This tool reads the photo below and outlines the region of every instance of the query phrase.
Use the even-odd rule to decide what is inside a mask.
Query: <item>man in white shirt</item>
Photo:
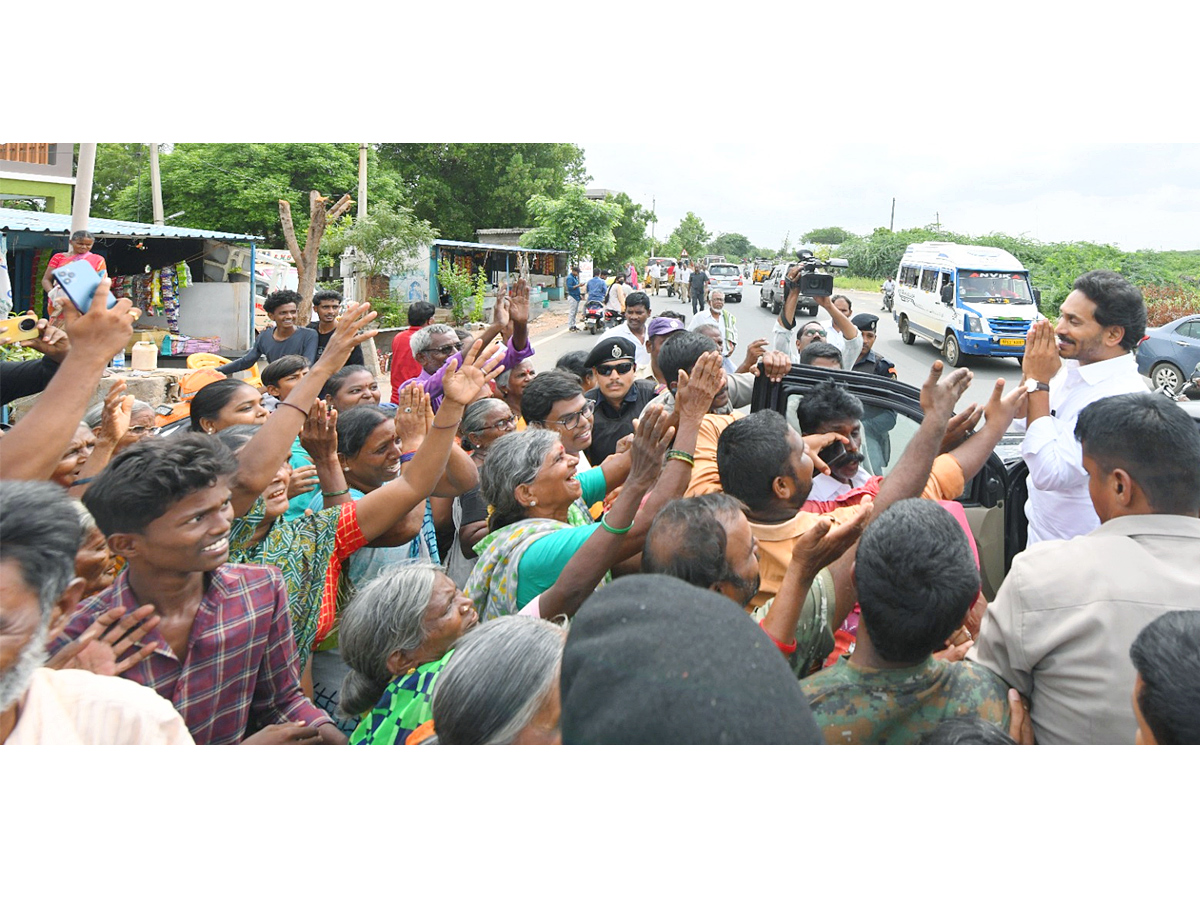
[[[694,315],[688,326],[689,330],[696,330],[706,324],[716,326],[721,332],[724,347],[723,354],[726,358],[731,356],[737,344],[738,336],[735,317],[725,307],[724,293],[719,290],[713,290],[710,295],[708,309],[700,311]]]
[[[773,349],[787,353],[793,364],[798,364],[801,348],[796,345],[801,327],[796,320],[796,309],[800,295],[799,286],[799,265],[794,265],[788,270],[784,305],[772,329]],[[849,318],[850,302],[840,295],[836,299],[844,302],[845,312],[827,296],[815,298],[820,306],[829,313],[836,335],[828,334],[822,339],[833,344],[842,352],[843,368],[848,370],[852,368],[862,350],[862,336]]]
[[[676,294],[683,303],[689,302],[691,269],[682,261],[676,266]]]
[[[660,263],[654,262],[648,268],[646,273],[648,282],[647,289],[652,291],[657,295],[659,283],[662,277],[662,269]]]
[[[642,378],[650,377],[651,355],[648,346],[649,336],[647,332],[647,324],[651,313],[649,296],[644,291],[634,291],[625,298],[625,322],[603,332],[598,336],[593,346],[613,337],[624,337],[632,342],[636,349],[635,362],[638,370],[637,377]]]
[[[1134,352],[1146,331],[1146,308],[1140,291],[1117,273],[1099,270],[1080,275],[1061,308],[1058,324],[1052,327],[1048,320],[1037,321],[1029,331],[1022,368],[1027,392],[1027,425],[1020,451],[1029,468],[1029,495],[1025,508],[1028,524],[1028,547],[1042,540],[1065,539],[1089,533],[1101,524],[1088,493],[1088,478],[1074,430],[1080,412],[1095,400],[1122,394],[1149,391],[1138,370]]]

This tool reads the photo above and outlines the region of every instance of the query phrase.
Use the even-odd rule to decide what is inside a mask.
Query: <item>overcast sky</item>
[[[591,186],[623,191],[658,214],[655,236],[664,240],[688,211],[696,212],[711,233],[743,233],[757,246],[779,248],[790,230],[792,244],[811,228],[838,225],[861,235],[888,224],[894,196],[896,230],[940,222],[948,230],[977,236],[995,231],[1051,242],[1084,241],[1115,244],[1122,249],[1200,249],[1200,144],[1042,144],[988,137],[986,125],[950,138],[944,150],[928,140],[918,147],[901,141],[814,142],[798,148],[766,139],[733,143],[691,143],[683,153],[678,141],[645,141],[638,143],[582,143]]]

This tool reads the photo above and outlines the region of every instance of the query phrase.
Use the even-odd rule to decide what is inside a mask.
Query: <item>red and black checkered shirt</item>
[[[213,571],[193,623],[184,660],[179,660],[156,628],[146,635],[138,646],[157,640],[159,645],[149,658],[124,672],[122,676],[149,687],[174,704],[197,744],[227,744],[241,742],[252,721],[255,729],[271,724],[301,721],[314,726],[332,722],[330,718],[305,697],[301,691],[297,652],[291,625],[286,587],[279,570],[271,566],[225,564]],[[127,568],[107,590],[84,601],[70,620],[63,635],[48,648],[51,655],[83,632],[97,617],[112,607],[123,606],[127,613],[155,599],[135,597],[130,587]]]

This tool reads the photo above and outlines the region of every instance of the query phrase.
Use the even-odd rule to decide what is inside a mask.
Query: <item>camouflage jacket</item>
[[[952,663],[930,658],[918,666],[900,669],[873,669],[851,664],[846,658],[800,682],[827,744],[914,744],[937,727],[943,719],[961,716],[979,716],[1007,731],[1010,717],[1007,699],[1007,686],[989,671],[967,661]]]

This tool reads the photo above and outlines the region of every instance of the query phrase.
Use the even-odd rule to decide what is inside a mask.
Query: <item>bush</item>
[[[1176,285],[1163,286],[1155,285],[1147,285],[1141,289],[1147,305],[1148,317],[1148,327],[1160,327],[1184,316],[1200,313],[1200,289],[1192,286]]]

